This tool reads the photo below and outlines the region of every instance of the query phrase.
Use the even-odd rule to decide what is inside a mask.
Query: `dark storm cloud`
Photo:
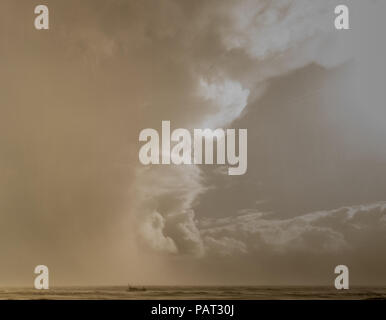
[[[341,43],[342,38],[333,33],[331,18],[334,1],[188,1],[99,1],[57,1],[48,1],[51,15],[51,30],[40,33],[33,29],[33,1],[1,1],[0,77],[1,135],[2,154],[0,158],[1,178],[0,271],[8,276],[1,283],[29,283],[35,264],[46,263],[55,271],[57,283],[117,283],[132,279],[151,282],[190,281],[190,276],[183,271],[185,267],[195,268],[196,281],[200,281],[222,264],[222,256],[243,255],[245,267],[253,269],[257,256],[249,250],[256,238],[244,240],[232,233],[208,235],[201,219],[228,216],[221,212],[218,196],[198,203],[224,184],[222,175],[205,174],[208,168],[190,167],[140,167],[138,161],[138,132],[145,127],[158,128],[162,120],[171,120],[173,127],[228,126],[246,116],[276,79],[314,63],[329,70],[353,58],[352,46],[359,40],[352,35]],[[271,239],[257,227],[256,244],[263,238],[267,248],[275,247],[275,241],[291,234],[289,245],[303,242],[305,238],[316,246],[334,252],[347,242],[344,222],[339,220],[336,227],[312,227],[306,223],[298,226],[301,217],[291,224],[279,223],[278,236]],[[225,182],[233,197],[233,214],[248,207],[237,185],[241,180]],[[297,255],[284,244],[281,259],[292,261]],[[276,259],[270,262],[272,273],[262,272],[268,279],[274,278]],[[217,272],[219,282],[229,278],[229,271]],[[253,171],[247,178],[253,181],[260,179],[259,172]],[[244,125],[251,131],[255,123],[247,120]],[[230,279],[239,280],[237,267]],[[282,144],[278,140],[271,148],[280,149]],[[375,90],[377,101],[381,101],[380,90]],[[259,218],[250,225],[260,225]],[[221,221],[210,220],[214,226]],[[360,57],[368,57],[363,51]]]

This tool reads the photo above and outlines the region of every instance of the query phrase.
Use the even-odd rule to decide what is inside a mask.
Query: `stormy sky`
[[[386,117],[384,84],[386,79],[384,1],[349,1],[351,30],[341,32],[334,29],[334,7],[346,1],[324,0],[159,0],[81,0],[20,1],[2,0],[0,7],[0,286],[33,284],[35,265],[44,264],[50,268],[51,285],[150,284],[256,284],[273,285],[333,284],[335,265],[344,264],[349,267],[351,284],[386,284]],[[161,120],[170,120],[173,128],[248,128],[248,172],[242,176],[228,176],[223,166],[142,166],[138,159],[139,133],[144,128],[161,129]],[[50,31],[34,30],[34,6],[47,4],[50,11]]]

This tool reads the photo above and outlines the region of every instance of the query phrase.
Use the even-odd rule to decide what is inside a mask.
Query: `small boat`
[[[139,292],[146,291],[146,288],[145,287],[141,287],[128,285],[127,289],[126,290],[126,291],[135,292]]]

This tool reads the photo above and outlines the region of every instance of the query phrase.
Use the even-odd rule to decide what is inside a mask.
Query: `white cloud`
[[[281,254],[290,254],[294,251],[330,253],[354,250],[364,237],[373,238],[372,230],[386,232],[386,201],[374,204],[340,208],[334,210],[314,212],[288,219],[276,219],[259,212],[239,216],[220,219],[205,219],[200,224],[201,233],[209,250],[208,254],[228,254],[221,247],[231,243],[238,243],[237,249],[241,253],[259,253],[267,250]]]
[[[230,124],[233,121],[238,118],[246,106],[249,94],[249,89],[244,89],[240,83],[230,80],[226,80],[222,83],[212,82],[214,83],[209,83],[203,79],[200,79],[199,95],[204,99],[204,103],[210,104],[214,104],[214,108],[213,113],[208,115],[202,124],[204,128],[220,128]]]
[[[216,18],[216,24],[211,26],[223,45],[223,59],[215,60],[215,67],[208,70],[198,69],[195,79],[202,102],[205,106],[198,122],[205,127],[219,127],[229,125],[241,115],[251,97],[259,98],[271,79],[311,64],[316,63],[324,67],[334,67],[352,58],[349,45],[351,40],[343,41],[333,27],[335,0],[320,0],[316,1],[300,0],[245,0],[243,1],[223,1],[205,5],[193,19],[193,25],[210,27],[209,20]],[[314,213],[285,220],[275,220],[262,217],[260,213],[222,219],[201,221],[198,226],[194,214],[193,208],[198,196],[206,190],[199,167],[173,167],[166,168],[153,168],[138,179],[137,184],[142,191],[138,198],[141,208],[147,208],[140,211],[146,221],[147,214],[159,213],[164,221],[162,234],[175,243],[178,253],[193,253],[200,256],[204,253],[221,252],[226,255],[232,252],[246,253],[268,247],[279,252],[289,250],[308,250],[312,243],[313,250],[330,251],[346,250],[351,245],[347,240],[346,228],[353,231],[364,227],[363,223],[355,223],[356,219],[364,214],[363,210],[357,207],[341,211],[329,211]],[[244,52],[248,57],[244,62],[250,66],[237,74],[239,78],[230,76],[228,65],[237,50]],[[197,34],[190,29],[187,36],[197,47],[206,46]],[[369,224],[382,222],[383,217],[378,221],[371,211]],[[335,222],[330,224],[323,223],[331,220]],[[189,37],[190,31],[196,36]],[[212,61],[207,61],[206,65],[210,65]]]

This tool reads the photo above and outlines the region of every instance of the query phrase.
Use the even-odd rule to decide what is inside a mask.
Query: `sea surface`
[[[136,291],[136,288],[130,290],[126,287],[122,286],[104,287],[61,287],[40,291],[30,288],[6,288],[0,289],[0,300],[11,300],[18,299],[24,300],[29,299],[71,300],[75,299],[79,300],[88,299],[106,300],[110,299],[117,300],[131,300],[135,299],[146,300],[177,300],[182,299],[191,300],[201,299],[258,300],[274,300],[279,299],[283,300],[306,299],[347,299],[351,300],[374,299],[386,299],[386,287],[357,287],[346,290],[337,290],[332,287],[247,287],[230,286],[226,287],[172,286],[153,286],[145,287],[146,291]]]

